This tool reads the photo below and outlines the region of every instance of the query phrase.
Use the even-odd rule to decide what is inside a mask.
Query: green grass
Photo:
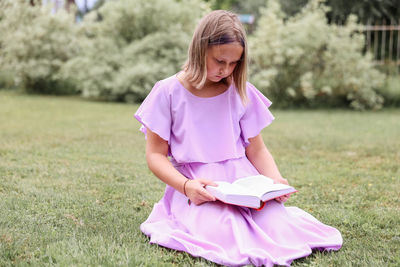
[[[153,245],[148,245],[148,239],[139,231],[139,226],[147,217],[156,201],[162,196],[164,185],[154,177],[147,168],[144,156],[144,138],[138,130],[139,125],[132,117],[138,105],[87,102],[74,98],[64,98],[22,95],[7,91],[0,91],[0,266],[21,265],[64,265],[85,266],[89,265],[158,266],[209,266],[210,262]],[[337,227],[342,233],[345,243],[340,251],[332,253],[315,253],[311,256],[294,262],[292,266],[400,266],[400,109],[378,111],[361,113],[347,110],[323,111],[289,111],[273,110],[277,120],[263,132],[264,140],[274,156],[282,172],[299,191],[289,200],[287,205],[297,206],[309,212],[325,223]]]

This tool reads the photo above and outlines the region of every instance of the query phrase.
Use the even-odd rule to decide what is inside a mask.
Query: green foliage
[[[78,29],[75,25],[73,15],[61,10],[54,15],[51,14],[51,7],[38,5],[33,6],[27,1],[20,0],[16,1],[8,0],[2,0],[1,5],[0,19],[1,17],[0,30],[1,34],[0,41],[0,72],[15,74],[15,81],[16,85],[23,88],[27,91],[45,93],[54,93],[59,94],[75,92],[73,86],[59,76],[59,72],[64,63],[77,54],[78,50]]]
[[[13,74],[9,72],[1,71],[0,69],[0,90],[3,89],[11,89],[13,87],[14,81]]]
[[[205,1],[210,3],[212,9],[216,10],[219,9],[231,10],[237,14],[250,14],[254,15],[254,21],[252,25],[243,25],[245,26],[247,31],[251,33],[254,28],[257,24],[257,20],[260,14],[260,10],[261,8],[266,6],[267,1],[265,0],[253,0],[249,1],[231,0],[205,0]]]
[[[398,75],[394,75],[392,76],[388,76],[385,80],[384,86],[378,90],[379,94],[381,94],[383,97],[385,101],[385,106],[400,107],[400,76]]]
[[[240,0],[205,0],[205,2],[209,2],[212,9],[215,10],[221,9],[230,10],[236,5],[240,3]]]
[[[78,56],[66,63],[63,69],[63,77],[74,81],[81,89],[84,97],[131,102],[144,99],[156,81],[164,78],[177,72],[186,58],[187,48],[197,21],[207,10],[207,6],[199,0],[186,1],[182,3],[172,0],[167,1],[161,0],[121,0],[117,1],[108,1],[97,10],[90,13],[84,17],[83,26],[87,37],[81,40],[83,48]]]
[[[300,12],[303,7],[310,1],[308,0],[279,0],[280,5],[282,10],[289,16],[293,16],[299,12]]]
[[[400,14],[400,6],[398,0],[370,0],[366,1],[352,0],[326,0],[325,3],[329,8],[327,15],[328,21],[337,22],[341,22],[346,21],[350,14],[353,14],[357,16],[360,22],[365,24],[369,21],[379,21],[379,24],[385,18],[387,22],[391,20],[398,21]],[[310,0],[280,0],[280,4],[282,5],[282,9],[290,16],[295,14],[301,10]]]
[[[116,101],[135,102],[144,99],[155,82],[177,72],[186,58],[188,44],[197,20],[209,10],[206,4],[199,0],[182,1],[174,0],[121,0],[107,1],[85,16],[81,24],[74,24],[74,12],[68,13],[61,10],[52,16],[50,8],[39,5],[32,6],[28,0],[1,0],[0,5],[0,80],[0,87],[23,87],[26,91],[57,94],[81,92],[84,97]],[[250,41],[251,47],[250,52],[253,59],[252,81],[280,106],[317,106],[322,105],[341,106],[350,104],[355,109],[380,108],[383,99],[374,91],[378,90],[391,105],[397,103],[396,96],[392,94],[396,87],[391,80],[384,85],[387,90],[382,90],[384,78],[373,66],[369,55],[362,56],[364,41],[363,36],[358,32],[354,17],[350,18],[346,25],[342,27],[326,24],[326,9],[314,1],[294,17],[288,17],[280,9],[276,0],[270,0],[268,9],[263,10],[262,22]],[[261,0],[250,4],[234,1],[210,1],[214,5],[225,5],[243,10],[252,6],[262,6]]]
[[[398,22],[400,15],[400,4],[398,0],[370,0],[366,1],[352,0],[327,0],[327,5],[331,7],[331,11],[327,14],[331,21],[345,21],[347,17],[351,14],[355,14],[359,19],[362,23],[368,23],[368,21],[379,21],[379,24],[384,18],[388,22],[389,20],[393,20]]]
[[[313,1],[294,17],[286,17],[281,10],[277,1],[270,0],[267,8],[262,11],[262,16],[254,35],[250,40],[250,53],[253,60],[252,67],[252,79],[256,86],[280,106],[300,105],[311,106],[325,105],[335,106],[349,103],[351,107],[358,110],[367,109],[380,109],[383,103],[382,97],[377,94],[374,89],[382,86],[384,76],[374,68],[370,55],[363,55],[364,36],[357,31],[358,26],[355,22],[355,18],[351,17],[344,26],[328,25],[326,17],[326,8],[317,1]]]

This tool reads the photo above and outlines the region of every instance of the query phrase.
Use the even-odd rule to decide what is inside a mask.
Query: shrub
[[[79,85],[84,97],[131,102],[144,99],[156,81],[173,74],[178,71],[186,58],[188,45],[197,20],[207,11],[206,5],[201,0],[195,0],[180,2],[172,0],[120,0],[118,1],[108,1],[97,10],[85,16],[83,23],[86,36],[81,54],[66,64],[63,69],[63,76],[73,80]]]
[[[1,38],[0,42],[1,48],[0,64],[2,69],[1,72],[7,72],[15,74],[15,81],[16,85],[23,88],[27,91],[46,93],[74,93],[73,88],[70,83],[59,76],[59,71],[64,63],[78,53],[78,29],[74,22],[74,15],[61,10],[54,15],[51,14],[51,7],[38,5],[31,6],[29,1],[17,0],[18,1],[6,0],[2,0],[1,3],[3,12],[0,13],[1,21],[0,26]]]
[[[356,17],[350,17],[344,26],[328,25],[326,17],[327,9],[317,1],[312,1],[297,15],[288,18],[281,10],[277,0],[269,0],[267,8],[262,10],[262,15],[254,35],[250,40],[250,51],[253,62],[251,71],[253,82],[279,106],[301,105],[310,106],[326,105],[335,106],[348,104],[355,109],[380,109],[383,103],[383,98],[376,93],[374,89],[381,87],[385,76],[375,69],[370,54],[363,55],[364,35],[357,30]]]
[[[0,90],[3,89],[11,89],[13,87],[14,81],[12,73],[8,72],[7,72],[0,70]]]
[[[397,75],[388,75],[385,80],[384,86],[378,90],[379,94],[381,94],[385,100],[385,106],[398,107],[400,107],[400,77],[397,73]]]

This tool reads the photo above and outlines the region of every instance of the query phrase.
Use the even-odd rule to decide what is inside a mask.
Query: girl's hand
[[[186,182],[185,189],[186,194],[190,201],[197,205],[199,205],[205,202],[210,201],[215,201],[216,199],[215,197],[208,192],[205,188],[205,186],[209,185],[214,186],[219,186],[213,182],[213,181],[205,179],[193,179],[195,180],[190,180]]]
[[[275,198],[275,200],[281,203],[285,203],[288,199],[290,197],[289,193],[288,195],[280,196],[282,197]]]
[[[281,203],[283,203],[287,201],[289,199],[290,195],[289,193],[288,195],[280,196],[282,197],[275,198],[275,200]],[[288,179],[282,178],[276,178],[278,179],[274,179],[274,183],[277,183],[289,185],[288,181],[286,180]]]

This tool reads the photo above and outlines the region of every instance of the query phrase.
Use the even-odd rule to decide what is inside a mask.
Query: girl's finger
[[[214,181],[206,179],[198,179],[204,186],[208,185],[213,186],[218,186],[218,183],[217,185]]]
[[[210,194],[207,190],[204,189],[199,192],[201,197],[205,200],[208,201],[214,201],[216,200],[214,196]]]
[[[277,201],[282,203],[286,202],[288,198],[285,196],[287,195],[279,197],[276,199]]]

